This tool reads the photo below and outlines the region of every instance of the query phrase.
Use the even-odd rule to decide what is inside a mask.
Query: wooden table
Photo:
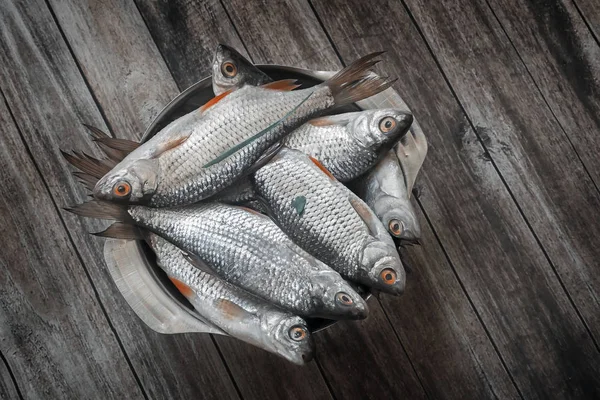
[[[0,359],[0,398],[114,398],[375,399],[600,398],[600,85],[600,3],[596,0],[311,0],[267,1],[233,0],[184,1],[2,0],[0,4]],[[66,213],[61,209],[86,197],[58,150],[63,147],[98,154],[81,123],[95,125],[119,137],[137,139],[169,99],[210,72],[213,48],[220,42],[235,46],[257,63],[277,63],[317,69],[336,69],[371,51],[388,50],[378,72],[399,78],[395,86],[414,112],[431,144],[418,184],[418,208],[424,243],[403,252],[411,268],[405,296],[372,298],[368,320],[340,323],[317,335],[317,361],[300,368],[234,339],[204,335],[161,336],[142,325],[121,297],[102,262],[102,240],[86,234],[104,225]]]

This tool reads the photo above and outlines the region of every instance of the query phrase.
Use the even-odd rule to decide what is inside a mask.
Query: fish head
[[[359,262],[360,266],[359,271],[363,271],[362,281],[369,286],[383,292],[398,295],[403,293],[405,288],[406,278],[404,268],[397,252],[393,245],[373,238],[369,238],[362,250]]]
[[[115,202],[122,202],[130,204],[134,204],[139,203],[151,196],[156,190],[158,182],[158,168],[156,160],[150,159],[142,159],[127,163],[121,163],[99,180],[95,186],[93,192],[94,198]]]
[[[379,216],[379,218],[392,236],[406,242],[413,243],[417,243],[421,235],[421,229],[416,214],[409,204],[404,205],[392,197],[387,196],[379,200],[379,206],[382,211]],[[408,199],[403,202],[408,202]]]
[[[287,313],[283,314],[279,313],[269,313],[266,320],[262,322],[266,324],[270,335],[264,336],[264,340],[270,341],[270,343],[266,343],[268,347],[274,350],[277,354],[294,363],[300,365],[304,364],[312,360],[314,356],[315,348],[313,339],[305,321],[301,318]]]
[[[377,110],[367,110],[356,114],[356,117],[349,123],[348,128],[349,133],[360,146],[374,152],[378,152],[384,150],[389,150],[408,131],[413,121],[413,115],[404,111],[393,109],[379,109]]]
[[[365,301],[354,289],[351,285],[347,282],[336,272],[332,270],[326,270],[315,274],[312,279],[313,289],[319,292],[316,297],[323,303],[319,305],[323,311],[322,318],[335,319],[363,319],[367,317],[368,313],[368,307]]]
[[[213,90],[216,96],[228,90],[235,90],[247,84],[255,86],[263,84],[272,81],[269,77],[234,49],[226,45],[220,44],[216,47],[212,68],[213,72],[212,77]]]

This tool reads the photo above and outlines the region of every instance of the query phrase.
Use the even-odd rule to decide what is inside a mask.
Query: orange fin
[[[281,80],[268,83],[261,86],[262,88],[267,89],[279,91],[291,91],[301,86],[302,85],[296,84],[297,80],[295,79],[283,79],[285,80]]]
[[[243,206],[237,206],[240,208],[244,210],[257,215],[262,215],[260,216],[264,215],[260,213],[260,212],[253,209],[249,207]]]
[[[200,112],[205,112],[210,108],[215,105],[224,98],[232,92],[232,90],[228,90],[216,96],[203,105],[200,109]]]
[[[216,307],[224,314],[225,318],[230,319],[241,319],[245,317],[250,314],[248,312],[238,305],[229,300],[225,299],[220,299],[216,301]]]
[[[336,179],[331,173],[320,161],[315,158],[311,156],[309,156],[310,160],[322,171],[331,179],[335,181]]]
[[[308,122],[310,125],[318,127],[325,126],[335,125],[337,123],[326,117],[319,117],[321,118],[316,118],[311,120]]]
[[[160,144],[152,154],[153,159],[154,158],[158,157],[162,154],[177,147],[185,142],[189,138],[190,134],[186,135],[177,137]]]
[[[176,278],[171,277],[169,278],[179,291],[181,293],[187,298],[192,297],[194,294],[193,290],[187,285]]]

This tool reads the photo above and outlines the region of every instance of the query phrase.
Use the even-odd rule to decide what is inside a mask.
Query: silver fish
[[[390,237],[381,223],[364,202],[331,176],[326,175],[309,157],[300,151],[284,148],[265,166],[252,176],[257,194],[265,203],[275,221],[299,246],[336,270],[348,279],[388,293],[399,294],[403,292],[405,284],[405,271]]]
[[[215,95],[218,95],[230,90],[235,90],[245,85],[257,86],[272,82],[272,79],[234,49],[220,43],[216,48],[212,66],[212,84]]]
[[[361,319],[366,317],[368,311],[366,303],[339,274],[298,247],[266,216],[251,210],[214,202],[197,204],[185,207],[165,208],[152,208],[141,206],[123,206],[112,203],[92,201],[69,210],[83,216],[116,220],[129,224],[133,224],[160,235],[188,253],[196,255],[221,277],[231,283],[298,315],[334,319]],[[128,231],[124,223],[115,223],[99,236],[136,239],[135,232]]]
[[[209,197],[230,185],[251,168],[268,148],[294,129],[323,111],[338,105],[347,104],[378,93],[390,86],[393,82],[370,75],[368,69],[377,62],[372,60],[380,53],[375,53],[360,59],[322,84],[304,90],[288,91],[296,86],[286,81],[272,82],[269,87],[256,87],[247,85],[225,96],[216,98],[204,106],[200,112],[193,112],[183,117],[184,122],[175,121],[154,137],[133,151],[98,182],[94,189],[94,196],[98,199],[134,204],[143,204],[155,207],[190,204]],[[177,122],[177,129],[172,128]]]
[[[413,120],[412,115],[404,111],[392,109],[378,109],[327,116],[311,120],[295,130],[283,140],[283,144],[288,147],[299,150],[317,159],[341,182],[347,182],[360,176],[376,164],[382,157],[408,130]]]
[[[410,201],[404,175],[395,152],[391,150],[378,165],[357,182],[357,193],[375,213],[392,236],[410,243],[417,243],[421,235],[421,229],[414,209]]]
[[[314,354],[314,343],[304,320],[280,309],[209,273],[203,272],[188,261],[180,249],[158,235],[149,233],[147,241],[156,254],[158,264],[167,274],[179,290],[190,302],[201,317],[221,329],[227,334],[281,356],[297,364],[303,364],[311,360]]]

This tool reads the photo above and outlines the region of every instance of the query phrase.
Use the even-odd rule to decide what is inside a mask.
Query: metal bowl
[[[139,317],[152,329],[160,333],[169,334],[191,332],[220,333],[197,318],[190,303],[182,296],[156,263],[154,254],[143,241],[128,241],[111,239],[106,241],[104,249],[105,261],[113,279],[128,303]],[[172,121],[192,111],[196,110],[214,96],[211,78],[207,77],[188,88],[169,103],[154,120],[143,135],[141,142],[147,141]],[[337,71],[315,71],[279,65],[259,65],[258,67],[274,79],[297,79],[304,89],[320,83],[334,75]],[[336,109],[336,113],[365,109],[386,108],[397,108],[411,112],[396,90],[390,89],[350,106]],[[403,138],[404,146],[426,147],[425,138],[416,120],[407,135]],[[320,319],[308,319],[309,330],[316,332],[329,326],[336,321]],[[368,298],[370,293],[366,292],[363,297]]]

